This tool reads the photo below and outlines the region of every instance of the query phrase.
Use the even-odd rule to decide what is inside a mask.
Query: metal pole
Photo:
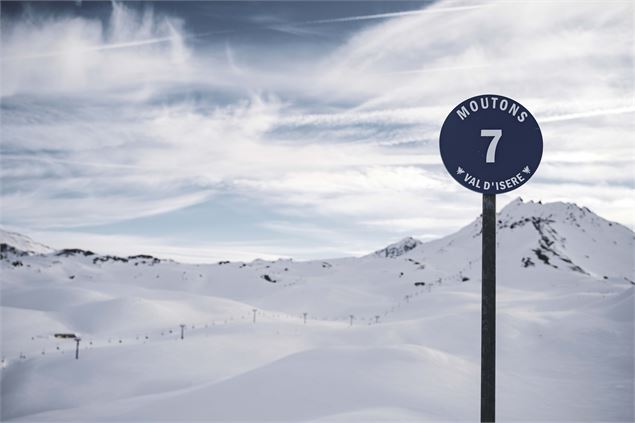
[[[78,359],[79,355],[79,345],[81,338],[75,338],[76,343],[76,347],[75,356],[76,360]]]
[[[309,313],[305,312],[303,314],[304,320],[304,324],[306,324],[307,320],[307,314]]]
[[[184,329],[185,325],[183,324],[180,325],[181,331],[181,337],[180,337],[182,341],[184,338]]]
[[[484,194],[482,209],[482,297],[481,372],[481,422],[495,422],[495,350],[496,332],[495,328],[496,300],[496,199],[494,194]]]

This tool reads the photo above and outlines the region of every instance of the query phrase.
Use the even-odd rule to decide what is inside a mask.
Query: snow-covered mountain
[[[411,237],[407,237],[397,242],[392,244],[391,244],[384,248],[374,252],[373,254],[380,257],[395,258],[403,255],[419,246],[423,244],[422,242]]]
[[[281,421],[322,420],[472,420],[478,417],[481,223],[479,217],[458,232],[428,243],[408,238],[363,257],[299,262],[291,260],[216,263],[212,265],[182,264],[145,255],[120,257],[80,249],[53,251],[17,234],[3,235],[1,303],[2,319],[2,419],[77,421],[106,420],[272,420]],[[497,244],[498,294],[498,414],[502,420],[608,420],[629,421],[633,419],[633,231],[573,204],[523,202],[519,198],[502,209],[498,216]],[[74,360],[74,342],[53,337],[61,332],[81,334],[80,360]],[[180,340],[180,324],[184,324],[185,339]]]
[[[14,254],[18,254],[21,252],[25,254],[49,254],[55,251],[52,248],[43,244],[34,241],[27,236],[21,234],[0,229],[0,248],[2,252],[9,247],[12,247]]]
[[[633,255],[635,237],[633,231],[623,225],[603,219],[585,207],[579,207],[575,204],[558,202],[546,204],[530,201],[525,203],[519,198],[506,205],[498,214],[497,226],[498,265],[501,271],[514,270],[520,268],[547,267],[564,271],[572,271],[603,279],[606,276],[630,276],[635,272]],[[429,260],[439,266],[450,260],[449,266],[454,266],[457,262],[456,257],[467,258],[469,264],[480,260],[481,238],[481,222],[480,217],[456,233],[441,239],[423,244],[419,242],[416,249],[402,253],[403,257]]]

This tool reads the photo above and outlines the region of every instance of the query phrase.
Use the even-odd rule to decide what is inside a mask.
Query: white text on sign
[[[497,191],[505,191],[513,188],[520,185],[525,181],[525,177],[523,176],[521,172],[510,178],[500,181],[482,181],[478,178],[472,175],[468,172],[465,172],[464,181],[468,184],[476,188],[482,188],[486,190],[493,189]],[[524,168],[523,172],[527,173]]]
[[[501,99],[495,96],[481,96],[478,101],[476,100],[471,100],[467,105],[463,105],[455,111],[461,120],[465,120],[472,113],[476,113],[480,110],[488,109],[490,108],[508,112],[508,113],[517,118],[520,123],[524,122],[528,114],[528,112],[519,105],[513,102],[508,101],[505,97]]]

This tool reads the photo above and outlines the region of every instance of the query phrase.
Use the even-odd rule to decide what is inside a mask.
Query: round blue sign
[[[537,169],[541,159],[543,147],[542,135],[538,123],[528,110],[517,101],[504,96],[487,94],[469,98],[455,107],[447,117],[442,127],[440,137],[440,152],[445,167],[457,182],[468,189],[485,194],[500,194],[514,190],[528,181]]]

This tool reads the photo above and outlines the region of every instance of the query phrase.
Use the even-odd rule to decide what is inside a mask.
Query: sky
[[[542,163],[531,181],[511,193],[498,196],[498,209],[513,199],[574,202],[629,227],[635,227],[634,120],[634,6],[631,1],[231,2],[54,2],[16,3],[1,1],[0,223],[4,229],[18,231],[57,248],[80,247],[113,254],[148,253],[190,262],[287,258],[308,259],[365,254],[410,235],[425,241],[449,234],[472,221],[481,211],[481,196],[460,186],[446,173],[439,154],[438,137],[444,118],[460,101],[482,93],[497,93],[518,100],[538,119],[545,143]]]

